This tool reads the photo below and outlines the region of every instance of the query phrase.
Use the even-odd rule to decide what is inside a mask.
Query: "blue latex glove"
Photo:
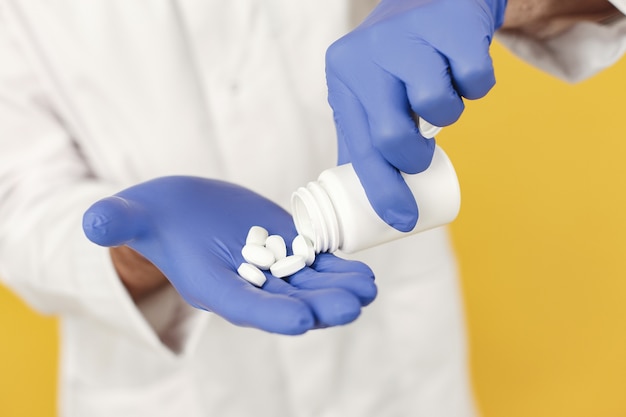
[[[234,324],[282,334],[301,334],[311,329],[345,324],[357,319],[363,306],[371,302],[376,295],[373,273],[367,266],[359,262],[344,260],[329,254],[320,254],[313,265],[302,270],[287,280],[279,279],[267,274],[268,280],[260,289],[240,278],[235,269],[244,261],[241,253],[249,228],[254,225],[264,226],[272,234],[279,234],[289,243],[297,234],[291,216],[276,204],[244,188],[225,182],[194,177],[175,176],[160,178],[137,185],[97,202],[86,211],[83,221],[83,229],[90,240],[102,246],[117,246],[125,244],[137,251],[159,268],[186,301],[195,307],[214,312]]]
[[[489,50],[494,31],[502,25],[507,0],[382,0],[367,18],[353,31],[331,45],[326,54],[326,67],[329,103],[333,109],[339,144],[339,163],[352,163],[372,206],[381,218],[396,229],[408,231],[414,228],[418,217],[417,205],[399,171],[412,174],[425,170],[430,165],[436,141],[421,136],[416,126],[415,115],[436,126],[446,126],[456,121],[464,110],[463,98],[476,99],[485,95],[496,82]]]

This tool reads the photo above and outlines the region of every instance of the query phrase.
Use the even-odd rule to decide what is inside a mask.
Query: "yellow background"
[[[470,103],[460,122],[444,130],[438,139],[453,161],[459,174],[463,195],[462,212],[451,228],[461,264],[470,337],[472,371],[477,398],[485,417],[626,417],[626,187],[626,118],[624,100],[626,89],[626,60],[581,85],[571,86],[529,67],[495,44],[493,50],[499,84],[486,99]],[[0,291],[0,417],[48,417],[54,415],[57,347],[56,321],[36,315],[5,290]]]

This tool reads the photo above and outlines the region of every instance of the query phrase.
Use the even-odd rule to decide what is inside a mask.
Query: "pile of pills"
[[[306,266],[310,266],[315,261],[315,252],[312,242],[300,234],[292,241],[291,246],[293,255],[287,256],[287,246],[283,238],[279,235],[270,235],[266,229],[260,226],[252,226],[249,231],[241,253],[246,262],[242,263],[237,270],[240,276],[254,285],[260,287],[265,283],[266,277],[263,271],[269,270],[274,277],[285,278],[297,272]]]

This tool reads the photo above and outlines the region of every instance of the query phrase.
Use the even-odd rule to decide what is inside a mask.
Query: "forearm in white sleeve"
[[[626,17],[621,17],[600,23],[590,22],[580,22],[564,32],[547,39],[538,39],[513,31],[499,31],[495,37],[508,49],[517,56],[532,65],[565,81],[574,83],[586,79],[616,63],[626,53]],[[626,0],[611,0],[612,4],[624,14],[626,14]]]
[[[180,297],[169,290],[155,296],[160,308],[154,309],[154,299],[147,299],[144,314],[132,301],[114,270],[107,248],[98,247],[86,239],[81,229],[82,215],[88,206],[98,199],[120,190],[120,184],[108,184],[93,177],[77,146],[57,115],[37,77],[13,43],[0,19],[0,131],[0,279],[35,309],[43,313],[65,316],[81,316],[109,329],[113,328],[136,341],[161,349],[166,345],[181,345],[181,340],[171,340],[176,326],[182,326],[183,316],[180,311]]]

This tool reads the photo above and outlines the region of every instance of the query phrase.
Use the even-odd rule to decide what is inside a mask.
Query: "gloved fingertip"
[[[316,319],[316,327],[345,325],[355,320],[360,316],[362,304],[356,295],[346,290],[337,288],[315,290],[301,294],[302,299],[310,305],[314,312]]]
[[[340,305],[336,305],[334,313],[332,316],[329,315],[325,317],[323,321],[325,324],[334,326],[337,325],[344,325],[352,322],[358,318],[361,313],[361,309],[362,305],[360,301],[355,297],[352,302],[345,301]]]
[[[312,329],[315,324],[315,320],[313,315],[310,311],[306,314],[304,314],[297,317],[292,317],[288,322],[284,322],[279,333],[287,335],[298,335],[303,334]]]
[[[83,217],[82,227],[88,239],[95,243],[100,244],[106,240],[107,230],[107,226],[110,221],[109,218],[99,213],[90,212],[86,212]]]
[[[302,305],[297,308],[291,308],[289,313],[281,315],[278,317],[275,316],[269,321],[264,322],[260,327],[269,332],[286,335],[300,335],[305,333],[315,327],[315,318],[313,312],[303,302]]]
[[[418,219],[418,215],[417,211],[411,210],[407,210],[400,207],[393,207],[388,209],[383,213],[382,218],[386,223],[398,230],[402,232],[408,232],[414,229],[416,225]]]
[[[361,286],[360,285],[358,296],[362,306],[366,306],[373,302],[377,296],[378,291],[377,285],[373,281],[369,283]]]
[[[136,214],[131,206],[125,199],[115,196],[103,199],[92,205],[83,215],[82,227],[85,234],[90,241],[102,246],[118,246],[128,242],[137,236],[141,226],[141,221]]]
[[[481,62],[475,65],[466,67],[454,68],[452,70],[458,92],[463,97],[469,100],[476,100],[486,96],[489,91],[494,87],[496,83],[495,74],[491,59],[488,54]]]

